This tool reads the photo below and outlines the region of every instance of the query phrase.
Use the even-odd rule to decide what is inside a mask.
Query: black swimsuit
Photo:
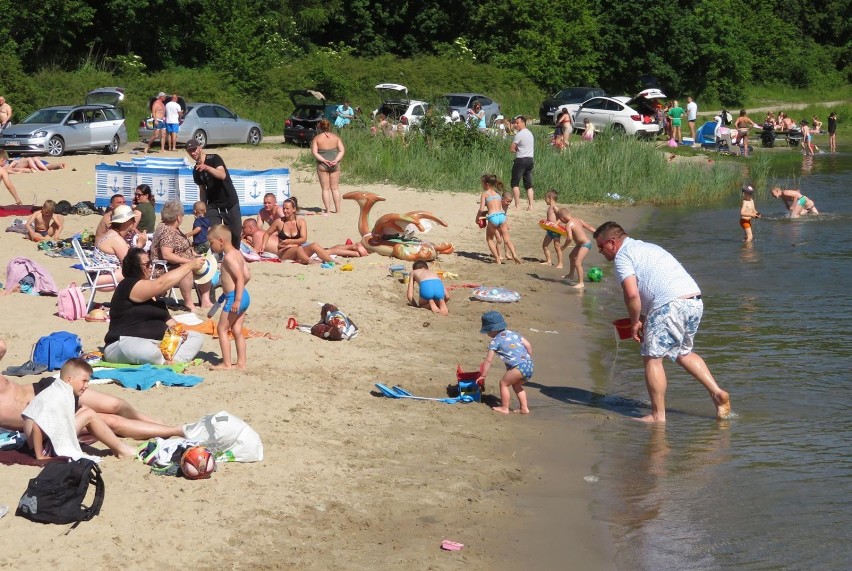
[[[301,233],[297,222],[296,225],[297,231],[296,235],[291,236],[286,234],[284,230],[282,224],[282,230],[278,232],[279,240],[294,239],[301,239]]]

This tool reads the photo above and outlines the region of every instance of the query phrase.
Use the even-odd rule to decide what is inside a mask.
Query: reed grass
[[[545,130],[537,130],[534,181],[536,196],[541,197],[547,190],[556,189],[561,203],[614,203],[662,205],[698,204],[721,200],[741,185],[748,175],[741,161],[718,161],[703,155],[669,161],[670,155],[650,143],[632,138],[603,134],[592,142],[584,143],[574,137],[569,148],[561,152],[552,147]],[[403,138],[374,136],[367,131],[348,130],[341,133],[347,148],[346,161],[347,178],[364,184],[389,183],[406,187],[476,193],[481,191],[480,180],[481,174],[494,173],[509,186],[513,156],[508,150],[511,140],[483,135],[473,131],[464,139],[413,132]],[[312,161],[308,152],[300,157],[306,167]]]

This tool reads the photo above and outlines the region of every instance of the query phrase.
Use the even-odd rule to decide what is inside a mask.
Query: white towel
[[[75,425],[75,407],[73,389],[68,383],[61,380],[57,380],[40,392],[23,411],[22,415],[33,420],[50,440],[54,453],[58,456],[66,456],[76,460],[83,457],[99,463],[100,458],[87,455],[82,452],[77,435]]]

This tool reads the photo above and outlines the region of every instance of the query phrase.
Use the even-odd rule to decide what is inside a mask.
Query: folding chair
[[[77,238],[72,238],[72,244],[75,252],[81,264],[88,283],[90,293],[87,305],[87,314],[91,309],[95,293],[98,289],[109,290],[116,289],[118,282],[114,272],[119,268],[112,266],[103,266],[95,265],[91,262],[81,244]],[[98,284],[100,276],[110,276],[111,283]]]
[[[155,276],[158,276],[169,271],[168,262],[164,260],[160,259],[151,259],[152,268],[151,275],[150,279],[155,279]],[[178,299],[174,287],[170,287],[170,297],[177,305]],[[157,272],[158,269],[162,270],[162,274]]]

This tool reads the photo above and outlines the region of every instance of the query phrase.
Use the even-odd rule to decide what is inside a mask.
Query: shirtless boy
[[[544,265],[552,265],[552,262],[549,247],[553,242],[557,263],[556,268],[560,270],[563,266],[563,251],[561,243],[562,236],[557,232],[549,230],[545,230],[545,236],[542,243],[542,247],[545,259],[541,264]],[[560,210],[556,200],[558,196],[555,190],[549,190],[545,196],[545,201],[547,208],[545,220],[549,223],[558,224],[557,212]]]
[[[563,250],[567,248],[572,241],[576,244],[569,255],[569,274],[563,276],[563,279],[571,279],[572,275],[577,274],[577,278],[576,282],[572,287],[579,289],[584,289],[584,269],[582,263],[584,259],[592,249],[592,242],[588,237],[585,230],[594,232],[595,228],[591,226],[581,219],[574,217],[570,217],[570,211],[566,208],[560,208],[557,213],[557,217],[566,229],[567,233],[565,244]]]
[[[448,309],[446,303],[449,297],[440,278],[434,271],[430,270],[426,261],[419,260],[414,262],[407,289],[407,299],[413,306],[423,308],[428,307],[433,313],[448,316]],[[418,295],[416,298],[413,292],[416,284],[418,288]]]
[[[781,199],[790,212],[790,218],[797,218],[804,214],[819,214],[814,202],[810,199],[802,194],[799,190],[791,189],[782,189],[779,187],[775,187],[770,191],[773,197]]]
[[[165,151],[168,147],[166,136],[165,109],[165,99],[168,95],[164,92],[160,92],[152,104],[151,111],[153,123],[153,133],[143,152],[147,154],[153,143],[159,139],[161,147]]]
[[[208,235],[211,251],[216,254],[224,253],[220,267],[221,283],[224,292],[218,301],[224,303],[217,328],[222,356],[222,363],[211,368],[211,370],[222,370],[234,368],[246,369],[246,342],[242,332],[245,313],[250,304],[250,297],[245,285],[250,281],[251,275],[248,264],[242,254],[232,245],[230,229],[222,224],[212,227]],[[233,335],[236,347],[237,361],[235,365],[231,363],[231,352],[229,330]]]
[[[26,227],[29,239],[35,242],[39,242],[45,240],[57,240],[62,232],[63,226],[63,217],[55,212],[56,203],[52,200],[46,200],[41,209],[32,213],[26,222]]]

